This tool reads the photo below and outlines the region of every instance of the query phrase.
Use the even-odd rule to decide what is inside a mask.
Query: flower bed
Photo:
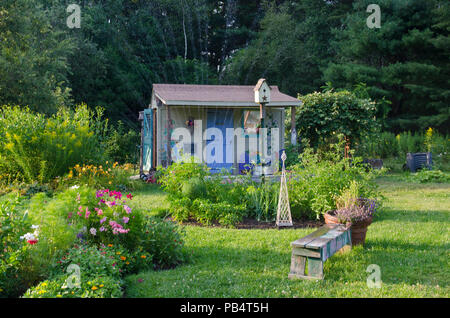
[[[43,193],[35,195],[22,209],[28,208],[27,214],[16,208],[3,207],[0,222],[1,229],[0,234],[5,236],[8,242],[2,256],[0,276],[0,296],[18,296],[24,293],[23,286],[31,286],[23,297],[121,297],[123,290],[122,278],[128,274],[158,268],[174,267],[184,260],[183,245],[183,233],[178,226],[170,222],[145,216],[141,210],[131,208],[133,195],[107,189],[97,190],[87,187],[73,187],[57,194],[52,198]],[[12,281],[17,281],[17,286],[7,286]],[[11,279],[12,276],[20,278],[16,280]]]

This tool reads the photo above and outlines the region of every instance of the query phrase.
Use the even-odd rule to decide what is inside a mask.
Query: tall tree
[[[450,123],[450,113],[448,105],[450,104],[449,75],[449,5],[447,1],[433,0],[426,1],[416,0],[401,1],[389,0],[378,1],[381,11],[381,28],[370,29],[366,24],[366,7],[374,1],[368,0],[358,0],[346,19],[343,28],[335,28],[334,33],[335,37],[334,46],[337,57],[324,72],[324,80],[332,82],[335,86],[349,88],[360,82],[367,83],[371,97],[377,99],[385,97],[392,102],[390,109],[379,110],[380,114],[388,111],[388,127],[394,131],[423,129],[430,126],[435,127],[442,131],[449,131]]]
[[[69,101],[70,91],[67,78],[69,69],[68,60],[73,47],[71,39],[66,37],[49,23],[49,16],[38,0],[2,0],[0,6],[0,104],[14,104],[28,106],[35,110],[48,113],[54,112],[59,104],[63,104]]]
[[[327,1],[305,0],[300,2],[282,1],[279,5],[271,4],[260,25],[260,29],[255,40],[246,47],[236,53],[227,68],[227,78],[228,82],[244,84],[253,84],[261,77],[266,77],[273,83],[277,83],[284,92],[294,95],[298,93],[305,94],[318,89],[323,84],[321,68],[326,66],[333,56],[329,44],[332,37],[331,30],[333,26],[337,27],[341,25],[341,20],[351,5],[351,1]]]

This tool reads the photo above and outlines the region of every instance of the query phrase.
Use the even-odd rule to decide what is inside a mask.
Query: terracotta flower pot
[[[372,223],[372,217],[371,217],[366,220],[362,222],[353,223],[351,226],[351,234],[352,246],[359,245],[363,245],[365,242],[366,235],[368,226]],[[337,217],[333,216],[332,214],[326,213],[324,215],[325,223],[328,224],[340,224]]]

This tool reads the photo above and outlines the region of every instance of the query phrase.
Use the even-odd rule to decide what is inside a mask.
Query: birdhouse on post
[[[271,89],[266,80],[261,78],[256,85],[254,89],[255,99],[255,103],[259,104],[260,108],[260,127],[263,132],[265,128],[265,104],[270,103],[271,93]],[[266,146],[264,143],[265,142],[258,131],[258,138],[260,146],[260,152],[261,154],[265,153],[264,150]],[[264,171],[261,176],[264,183]]]
[[[270,103],[271,91],[271,89],[267,83],[268,82],[264,79],[260,79],[256,85],[254,89],[255,99],[255,103],[259,104],[263,104]]]

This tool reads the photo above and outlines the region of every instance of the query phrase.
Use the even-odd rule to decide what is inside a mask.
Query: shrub
[[[174,219],[181,222],[188,220],[192,215],[192,211],[191,209],[192,205],[192,201],[191,199],[182,197],[184,198],[174,198],[170,199],[170,212]]]
[[[449,137],[441,134],[431,128],[429,128],[425,133],[421,132],[403,132],[396,134],[389,132],[378,133],[375,135],[369,135],[362,139],[361,142],[356,145],[356,151],[358,155],[366,157],[378,158],[385,158],[396,157],[398,156],[404,160],[407,152],[432,152],[434,159],[440,156],[444,156],[448,162]]]
[[[439,171],[441,170],[433,170],[421,169],[421,170],[414,174],[410,174],[410,175],[407,179],[409,181],[421,183],[450,183],[450,173]]]
[[[37,234],[29,233],[35,237],[24,240],[24,235],[28,232],[34,232],[28,219],[28,214],[20,212],[20,197],[15,197],[17,198],[4,200],[0,204],[0,297],[15,297],[19,295],[23,292],[25,286],[31,283],[35,278],[33,274],[29,272],[28,262],[29,258],[29,250],[34,243]],[[28,240],[33,243],[27,243]]]
[[[162,170],[161,176],[159,180],[161,184],[164,189],[170,196],[175,197],[180,197],[183,184],[187,181],[191,179],[196,178],[203,180],[209,174],[207,166],[204,164],[196,163],[193,156],[191,159],[187,161],[178,162],[173,164],[167,168]]]
[[[98,165],[90,164],[76,165],[61,179],[57,178],[54,182],[59,183],[54,186],[63,189],[75,185],[84,185],[96,188],[113,188],[122,191],[129,191],[137,189],[142,183],[131,180],[130,177],[133,173],[133,168],[131,164],[125,164],[121,166],[117,162],[113,163],[107,160],[104,164]]]
[[[138,147],[141,143],[140,139],[140,135],[135,130],[129,129],[128,132],[125,128],[123,123],[119,121],[116,127],[109,132],[108,137],[105,141],[105,154],[114,161],[122,164],[127,163],[138,163]]]
[[[198,198],[202,198],[206,197],[207,193],[205,182],[201,179],[197,177],[196,177],[184,182],[182,186],[182,195],[192,200],[194,200]]]
[[[374,199],[380,196],[374,178],[382,172],[374,170],[367,170],[366,166],[362,164],[362,159],[355,156],[352,160],[343,158],[342,151],[343,147],[342,143],[330,145],[331,150],[324,153],[315,152],[310,148],[305,149],[301,156],[301,164],[295,166],[288,182],[288,186],[292,213],[295,217],[320,218],[325,212],[336,209],[335,198],[354,181],[356,182],[359,194],[364,197]]]
[[[139,212],[133,212],[128,203],[132,198],[131,194],[124,195],[119,191],[107,190],[98,190],[95,195],[96,199],[95,205],[91,203],[86,205],[81,204],[81,198],[75,198],[79,204],[76,209],[70,211],[67,215],[68,222],[74,226],[79,230],[78,237],[84,239],[90,243],[108,243],[123,244],[128,247],[133,247],[140,232],[142,217]]]
[[[48,118],[32,112],[28,108],[14,107],[4,107],[0,109],[0,175],[4,175],[10,181],[15,179],[30,182],[46,183],[58,176],[64,175],[68,169],[78,163],[97,162],[101,160],[104,154],[100,147],[107,128],[107,121],[102,121],[103,110],[99,107],[95,112],[88,109],[87,105],[81,105],[72,110],[63,107],[59,109],[58,113]]]
[[[151,255],[137,248],[135,252],[131,252],[119,245],[107,244],[109,245],[100,244],[99,246],[82,243],[76,244],[65,253],[58,261],[53,264],[53,270],[49,279],[30,289],[24,295],[25,298],[54,298],[62,297],[67,298],[80,297],[103,298],[122,297],[121,279],[125,274],[136,273],[142,270],[147,270],[153,267]],[[79,270],[79,282],[68,274],[76,273],[72,267],[74,265],[78,266]],[[70,286],[69,282],[75,285]]]
[[[149,254],[152,255],[154,264],[158,268],[168,268],[173,267],[184,261],[183,247],[184,243],[183,239],[184,233],[183,229],[179,227],[176,223],[169,221],[165,221],[155,218],[147,217],[145,220],[139,245],[142,246],[143,250]]]
[[[193,216],[196,220],[203,224],[207,225],[211,225],[215,221],[222,225],[228,226],[232,226],[241,221],[246,211],[245,206],[241,205],[237,205],[231,204],[227,202],[220,202],[214,203],[207,200],[198,199],[193,202],[192,206]]]
[[[94,277],[101,274],[112,277],[119,278],[124,274],[135,273],[139,271],[152,268],[152,256],[146,252],[137,249],[137,253],[132,252],[125,248],[119,245],[108,244],[92,245],[83,243],[76,244],[71,248],[60,258],[54,271],[52,276],[58,276],[66,272],[69,265],[74,264],[78,265],[83,274]]]
[[[359,98],[357,94],[347,91],[335,91],[329,90],[322,93],[316,92],[301,97],[303,105],[297,109],[296,118],[297,127],[299,127],[299,134],[311,141],[314,147],[318,146],[325,140],[335,133],[339,133],[349,137],[353,143],[365,135],[372,131],[377,130],[379,125],[375,118],[376,110],[376,104],[369,99]]]

